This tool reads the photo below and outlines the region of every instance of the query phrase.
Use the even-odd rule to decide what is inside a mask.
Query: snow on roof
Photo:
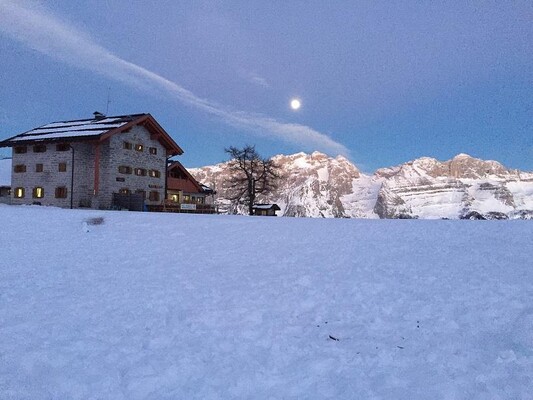
[[[11,139],[14,142],[21,142],[33,140],[45,140],[63,138],[81,137],[92,136],[97,136],[108,131],[109,129],[105,130],[98,130],[78,131],[80,132],[73,131],[57,132],[53,133],[39,134],[24,134],[15,138]]]
[[[0,186],[6,186],[10,187],[11,185],[11,174],[12,162],[11,158],[3,158],[5,159],[0,159]]]
[[[212,188],[204,184],[200,183],[200,186],[204,192],[209,193],[214,192],[212,193],[216,193]]]
[[[279,209],[279,206],[276,205],[278,204],[257,204],[253,206],[253,208],[258,209],[263,209],[267,210],[278,207],[277,208]]]
[[[35,141],[68,138],[79,138],[91,136],[98,136],[106,132],[123,126],[144,114],[137,114],[121,116],[109,117],[99,119],[95,118],[91,119],[55,122],[47,124],[8,139],[9,142],[16,142]]]

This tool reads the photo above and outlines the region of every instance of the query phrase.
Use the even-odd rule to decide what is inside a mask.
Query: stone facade
[[[72,204],[73,208],[86,207],[107,209],[112,207],[113,193],[125,192],[134,193],[141,191],[146,195],[145,203],[149,205],[158,204],[164,199],[165,182],[166,148],[157,140],[151,138],[151,134],[145,127],[136,125],[126,132],[118,133],[101,142],[93,141],[82,142],[42,143],[41,151],[32,144],[13,147],[12,174],[12,204],[30,204],[34,203],[68,208]],[[99,147],[99,180],[95,176],[95,161],[98,149]],[[74,174],[72,174],[72,162],[74,158]],[[20,152],[19,148],[25,148],[26,152]],[[16,197],[21,194],[23,188],[23,197]]]
[[[157,140],[151,139],[149,132],[143,126],[135,126],[128,132],[120,133],[111,137],[109,141],[101,144],[100,155],[100,185],[97,205],[101,208],[110,208],[112,200],[112,194],[126,190],[132,193],[144,191],[146,205],[152,205],[159,204],[164,198],[166,158],[166,148]],[[121,172],[120,167],[128,167],[132,169],[129,173]],[[131,144],[131,149],[125,148],[125,143]],[[138,150],[140,144],[142,151]],[[157,196],[152,195],[157,192]]]
[[[42,151],[36,152],[35,144],[28,145],[22,144],[13,148],[12,161],[12,204],[30,204],[35,203],[69,208],[71,200],[71,189],[73,149],[74,149],[74,189],[73,206],[79,206],[81,191],[87,177],[87,172],[81,167],[76,171],[76,165],[82,166],[88,162],[90,149],[90,145],[86,143],[72,143],[63,150],[58,151],[58,144],[54,143],[40,144]],[[56,198],[56,188],[66,188],[66,193],[62,197]],[[41,188],[42,192],[36,193],[37,188]],[[21,153],[22,148],[25,152]]]

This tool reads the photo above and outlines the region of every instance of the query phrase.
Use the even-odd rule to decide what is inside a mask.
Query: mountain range
[[[259,196],[259,202],[278,204],[282,210],[278,213],[284,216],[303,217],[368,218],[475,219],[533,219],[533,173],[507,168],[498,162],[478,159],[465,154],[460,154],[447,161],[424,157],[393,167],[377,169],[372,175],[363,173],[344,156],[330,157],[317,151],[311,154],[301,153],[290,155],[277,155],[272,158],[278,166],[282,177],[276,191],[266,196]],[[227,184],[230,173],[227,162],[188,170],[199,181],[217,190],[216,201],[222,213],[246,213],[245,207],[229,200]]]

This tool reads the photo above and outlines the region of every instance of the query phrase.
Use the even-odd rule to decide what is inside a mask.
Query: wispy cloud
[[[247,71],[243,69],[239,71],[239,73],[243,78],[244,79],[253,84],[265,88],[270,88],[271,86],[267,80],[263,77],[254,72]]]
[[[236,111],[212,101],[201,98],[178,84],[140,66],[122,59],[107,49],[97,44],[90,36],[45,10],[36,3],[20,0],[0,0],[0,32],[20,42],[37,51],[60,60],[73,66],[91,71],[141,90],[159,93],[163,92],[185,104],[193,106],[209,114],[216,116],[229,125],[238,127],[256,135],[274,137],[307,149],[317,149],[334,155],[339,154],[347,155],[349,151],[345,146],[335,141],[326,135],[304,125],[287,123],[262,115]]]

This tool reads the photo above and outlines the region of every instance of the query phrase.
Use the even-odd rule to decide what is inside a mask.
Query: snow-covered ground
[[[303,219],[86,211],[0,205],[0,399],[497,399],[531,399],[533,391],[533,225],[530,221],[454,221]],[[87,225],[84,220],[103,216],[103,225]]]

